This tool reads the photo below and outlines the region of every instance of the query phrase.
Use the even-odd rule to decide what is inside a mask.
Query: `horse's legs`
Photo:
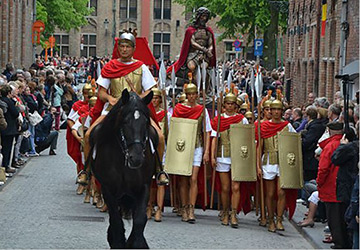
[[[126,240],[125,235],[125,231],[123,221],[121,216],[119,212],[118,206],[116,198],[111,195],[107,189],[107,188],[104,187],[102,188],[104,199],[108,207],[109,215],[109,220],[108,235],[107,239],[109,244],[111,248],[125,248],[125,244]]]
[[[128,239],[126,244],[126,248],[149,248],[149,247],[144,236],[144,229],[147,222],[146,212],[147,202],[148,204],[149,190],[149,186],[145,184],[144,191],[140,197],[136,200],[136,207],[133,211],[133,225],[131,233]]]

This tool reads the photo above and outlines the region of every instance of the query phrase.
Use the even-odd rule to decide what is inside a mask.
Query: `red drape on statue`
[[[171,73],[173,66],[175,70],[176,73],[186,62],[188,56],[191,44],[191,38],[197,29],[195,27],[191,26],[186,29],[186,30],[181,50],[179,59],[167,69],[167,73]],[[213,42],[213,49],[214,47],[213,54],[213,58],[212,56],[209,66],[213,68],[216,64],[215,42],[215,37],[213,32],[211,28],[206,26],[206,30],[210,32],[212,36]]]

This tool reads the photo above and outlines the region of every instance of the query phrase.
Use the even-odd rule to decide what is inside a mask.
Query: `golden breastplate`
[[[224,131],[219,133],[220,137],[219,138],[218,144],[217,157],[231,157],[230,150],[230,139],[229,132],[230,134],[230,129]]]
[[[269,160],[268,164],[273,165],[278,164],[279,164],[278,149],[278,135],[276,134],[275,136],[268,138],[264,139],[264,155],[263,159],[262,164],[265,165],[267,164],[267,155],[269,155]],[[286,126],[281,130],[284,131],[289,131],[289,130],[288,126]]]
[[[126,76],[118,78],[114,78],[110,80],[110,95],[114,97],[115,98],[120,99],[122,94],[122,91],[126,89],[130,92],[132,90],[126,79],[126,77],[128,78],[134,87],[137,93],[140,94],[142,93],[142,67],[139,67],[139,68],[130,73]],[[109,105],[107,109],[108,112],[112,107],[109,103]]]

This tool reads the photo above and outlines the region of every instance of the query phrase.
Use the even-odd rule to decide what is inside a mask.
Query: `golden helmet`
[[[270,106],[272,102],[271,100],[267,100],[263,103],[262,108],[270,108]]]
[[[83,86],[83,90],[82,88],[83,91],[88,91],[92,89],[92,88],[91,84],[87,83]]]
[[[89,105],[93,107],[95,104],[97,100],[97,97],[96,96],[92,96],[89,100]]]
[[[244,116],[248,119],[254,118],[253,117],[253,115],[251,111],[247,111]]]
[[[184,93],[182,93],[179,98],[179,102],[182,103],[186,100],[186,94]]]
[[[195,84],[191,83],[189,83],[185,88],[185,93],[188,94],[192,93],[196,93],[198,92],[197,87]]]
[[[162,97],[161,96],[161,91],[157,88],[152,88],[154,98],[156,96]]]
[[[247,110],[248,108],[248,106],[246,102],[244,103],[240,106],[240,109],[244,109]]]
[[[234,94],[230,92],[230,93],[227,94],[224,99],[224,103],[227,102],[236,102],[237,100],[236,94],[235,96]]]
[[[243,101],[239,98],[237,98],[236,103],[239,107],[243,104]]]
[[[270,107],[272,109],[283,109],[283,104],[280,100],[276,99],[275,100],[271,102]]]

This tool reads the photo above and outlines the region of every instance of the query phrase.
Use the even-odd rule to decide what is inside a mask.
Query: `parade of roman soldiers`
[[[128,217],[129,200],[140,194],[145,196],[135,207],[146,215],[146,220],[167,221],[163,208],[167,205],[178,218],[179,223],[198,224],[196,208],[218,210],[219,225],[240,230],[241,221],[238,214],[255,211],[259,226],[271,233],[287,230],[283,220],[292,218],[301,198],[308,208],[307,216],[299,222],[298,227],[314,227],[314,218],[328,221],[331,240],[337,248],[351,248],[352,244],[344,217],[357,176],[358,154],[350,155],[348,151],[358,148],[358,100],[346,102],[339,95],[333,104],[324,97],[316,97],[314,93],[309,93],[307,102],[300,107],[289,105],[284,88],[284,68],[269,70],[264,68],[259,60],[244,60],[220,61],[215,52],[216,43],[214,32],[207,24],[212,15],[206,7],[196,9],[194,21],[186,30],[179,57],[175,62],[166,61],[162,55],[158,62],[149,50],[138,51],[136,30],[126,29],[115,39],[111,57],[87,59],[59,58],[45,65],[41,56],[28,71],[16,70],[10,63],[1,76],[0,122],[2,153],[3,157],[0,178],[2,184],[23,165],[28,157],[36,157],[48,147],[50,155],[56,155],[56,146],[60,127],[66,129],[67,152],[76,167],[76,194],[83,197],[83,202],[94,204],[99,211],[110,215],[110,225],[119,226],[112,219],[118,218],[118,206],[124,209],[121,216]],[[127,247],[147,247],[146,242],[131,233]],[[129,169],[120,175],[116,166],[105,173],[105,158],[114,159],[112,163]],[[144,228],[146,223],[133,211],[134,227]],[[111,248],[123,247],[122,243],[110,238],[112,232],[109,226],[108,239]],[[150,179],[144,180],[146,175],[138,176],[141,170],[151,168]],[[344,155],[351,158],[352,166],[342,167]],[[107,140],[119,148],[113,154],[106,146]],[[87,80],[79,85],[74,84],[80,76]],[[326,213],[315,211],[320,206],[325,207]],[[23,150],[22,143],[28,141],[29,148]],[[116,176],[122,176],[120,180],[109,181]],[[141,123],[149,129],[137,128]],[[145,189],[135,186],[141,183]],[[14,137],[16,144],[11,148]],[[358,214],[352,218],[358,221]]]

